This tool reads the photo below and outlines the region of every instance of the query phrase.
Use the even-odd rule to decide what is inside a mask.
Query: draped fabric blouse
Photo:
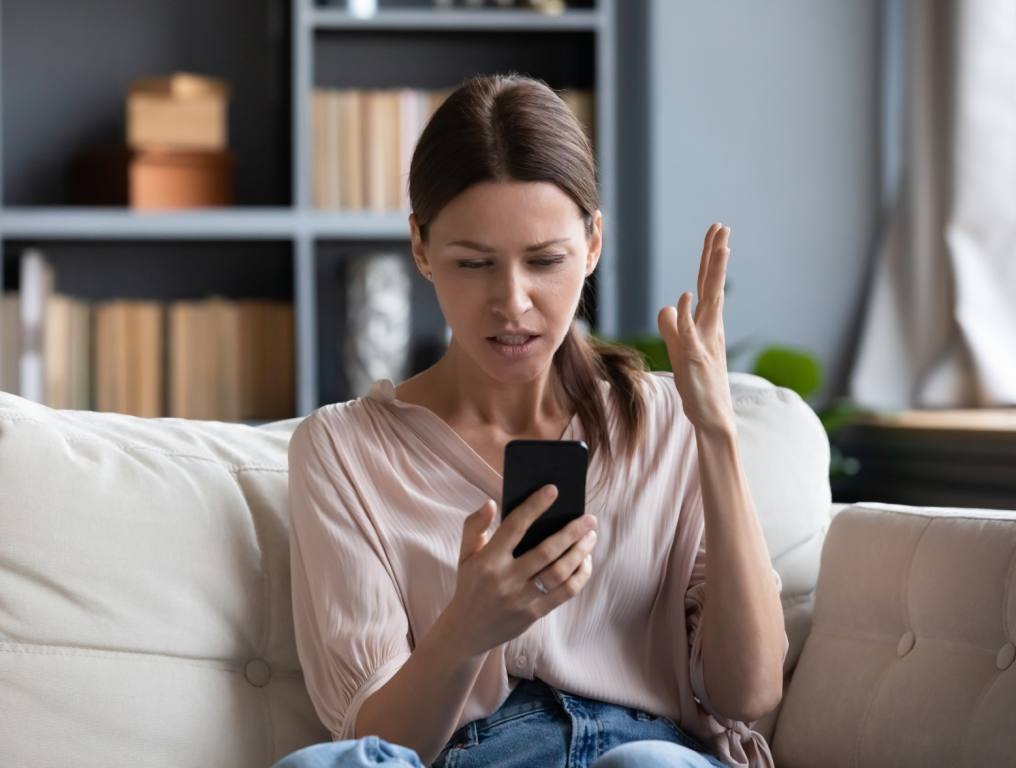
[[[363,702],[395,674],[453,597],[464,519],[491,498],[501,505],[502,477],[440,417],[428,408],[396,399],[393,381],[379,378],[364,397],[320,407],[298,425],[289,444],[290,549],[295,637],[306,686],[317,713],[335,740],[354,738],[355,719]],[[642,379],[648,407],[647,432],[635,455],[610,474],[598,453],[589,460],[586,509],[599,518],[592,576],[580,593],[534,623],[522,635],[488,652],[455,729],[496,712],[521,678],[541,680],[563,691],[670,717],[732,768],[773,768],[766,739],[744,722],[727,719],[715,712],[704,684],[699,626],[705,588],[704,521],[696,441],[670,372],[651,372]],[[600,382],[612,443],[618,446],[616,415],[606,381]],[[583,440],[582,424],[576,414],[559,439]]]

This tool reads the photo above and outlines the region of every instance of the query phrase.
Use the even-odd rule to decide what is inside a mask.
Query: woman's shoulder
[[[325,404],[318,407],[297,424],[290,438],[290,456],[294,451],[309,447],[319,450],[326,446],[333,450],[367,432],[374,417],[371,413],[373,406],[366,398],[360,397],[352,400]]]

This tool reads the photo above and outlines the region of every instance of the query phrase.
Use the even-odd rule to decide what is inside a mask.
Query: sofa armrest
[[[1016,706],[1016,555],[1016,511],[919,507],[865,502],[834,509],[822,549],[812,624],[779,710],[772,745],[775,762],[783,768],[888,764],[905,768],[928,765],[1005,764],[1016,751],[1016,732],[1010,726]]]

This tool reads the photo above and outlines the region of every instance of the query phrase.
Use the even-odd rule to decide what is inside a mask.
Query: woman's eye
[[[533,263],[538,264],[542,266],[549,266],[560,263],[564,260],[565,256],[557,256],[559,257],[554,257],[539,259],[534,261]]]
[[[563,256],[557,256],[533,260],[529,263],[544,267],[548,267],[562,262],[566,258]],[[488,266],[491,262],[479,261],[474,261],[470,262],[466,261],[461,261],[457,263],[462,268],[476,269]]]

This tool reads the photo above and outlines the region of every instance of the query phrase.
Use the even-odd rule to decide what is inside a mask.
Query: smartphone
[[[588,456],[588,449],[584,441],[549,440],[512,440],[505,446],[502,503],[501,508],[502,520],[534,492],[546,484],[554,484],[558,490],[558,496],[551,505],[529,528],[512,553],[516,559],[584,513]]]

